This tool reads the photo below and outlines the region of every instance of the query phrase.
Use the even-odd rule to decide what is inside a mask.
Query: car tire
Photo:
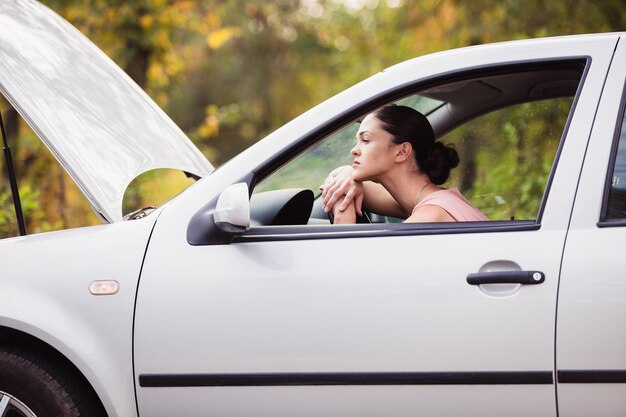
[[[11,417],[62,417],[105,416],[92,392],[85,389],[74,372],[66,370],[54,360],[46,359],[26,350],[4,346],[0,346],[0,415]]]

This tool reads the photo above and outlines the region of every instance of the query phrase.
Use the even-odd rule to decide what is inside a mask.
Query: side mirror
[[[217,198],[211,200],[197,212],[191,218],[187,228],[187,242],[192,245],[218,245],[231,243],[234,238],[250,228],[250,203],[247,183],[243,182],[231,185],[224,189]]]
[[[246,183],[236,183],[224,189],[218,198],[213,216],[216,226],[223,231],[229,233],[242,233],[250,228],[250,207],[248,187]]]

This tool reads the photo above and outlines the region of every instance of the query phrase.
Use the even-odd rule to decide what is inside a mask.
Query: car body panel
[[[0,90],[38,135],[76,183],[101,218],[109,222],[122,220],[122,198],[129,183],[141,173],[158,168],[178,169],[203,177],[212,171],[213,167],[184,134],[121,69],[76,29],[57,15],[37,2],[28,0],[6,0],[0,3]]]
[[[132,362],[132,340],[133,314],[137,284],[148,239],[157,216],[153,215],[140,220],[0,240],[0,251],[3,266],[0,296],[0,326],[8,327],[31,335],[57,350],[79,369],[93,387],[103,403],[109,416],[136,416]],[[117,280],[121,288],[117,294],[105,296],[95,296],[89,293],[89,283],[100,280]]]
[[[219,415],[248,415],[262,403],[269,415],[284,405],[285,399],[297,394],[311,415],[360,415],[364,413],[392,415],[391,406],[400,416],[437,408],[442,416],[465,410],[465,415],[501,415],[513,407],[522,415],[556,415],[554,384],[497,386],[496,390],[508,400],[476,406],[476,399],[492,395],[494,386],[473,387],[450,400],[449,392],[459,386],[410,386],[392,393],[381,384],[378,391],[369,384],[337,388],[345,397],[326,387],[141,387],[140,376],[158,374],[176,377],[230,375],[343,373],[454,372],[553,372],[556,301],[561,256],[576,188],[575,178],[579,176],[595,112],[618,36],[609,35],[526,42],[464,49],[414,60],[380,73],[311,110],[240,155],[171,204],[158,221],[147,256],[138,296],[135,341],[135,363],[140,414],[165,416],[177,410],[192,415],[206,415],[208,409],[219,410]],[[297,239],[211,246],[189,246],[185,232],[191,216],[226,186],[250,175],[256,168],[345,111],[402,86],[436,75],[538,60],[589,56],[589,67],[575,107],[545,205],[539,230],[502,232],[330,239]],[[486,293],[465,283],[465,277],[474,271],[518,269],[544,271],[547,281],[535,287],[525,287],[511,294]],[[394,263],[382,256],[367,256],[369,252],[393,253]],[[459,254],[453,263],[444,261],[449,254]]]
[[[607,173],[607,163],[611,158],[611,151],[616,131],[623,124],[624,116],[622,104],[626,95],[625,87],[626,73],[626,39],[621,38],[606,83],[606,88],[599,106],[581,176],[564,254],[557,324],[557,365],[560,370],[568,372],[596,372],[596,379],[587,378],[574,383],[566,380],[559,383],[558,393],[560,416],[565,417],[598,414],[597,410],[602,410],[602,416],[622,416],[626,407],[626,397],[624,393],[624,381],[610,377],[610,373],[626,369],[626,334],[624,330],[624,319],[626,315],[626,258],[623,253],[625,239],[623,223],[610,227],[599,227]]]

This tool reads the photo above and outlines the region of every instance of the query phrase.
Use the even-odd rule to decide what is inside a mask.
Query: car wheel
[[[65,371],[54,361],[46,360],[27,351],[20,349],[1,346],[0,351],[0,416],[7,417],[62,417],[103,416],[101,409],[96,404],[91,393],[85,390],[72,372]]]

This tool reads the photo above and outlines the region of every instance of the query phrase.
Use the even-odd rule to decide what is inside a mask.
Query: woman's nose
[[[352,156],[356,156],[358,153],[358,145],[356,145],[356,146],[352,148],[350,152]]]

